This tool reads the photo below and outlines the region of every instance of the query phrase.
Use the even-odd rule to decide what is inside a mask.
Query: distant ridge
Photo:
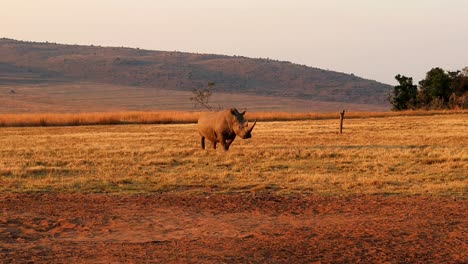
[[[381,108],[389,107],[385,100],[386,94],[392,89],[389,85],[347,74],[300,65],[288,62],[265,59],[256,59],[247,57],[189,53],[173,51],[154,51],[135,48],[68,45],[20,41],[3,38],[0,41],[0,85],[18,85],[89,82],[112,85],[119,85],[157,90],[191,91],[195,88],[205,87],[208,82],[215,82],[216,92],[258,96],[262,96],[326,102],[375,105]]]

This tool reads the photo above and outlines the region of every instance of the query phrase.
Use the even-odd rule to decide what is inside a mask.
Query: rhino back
[[[220,135],[222,133],[228,133],[232,130],[228,123],[229,123],[229,113],[226,111],[220,111],[222,112],[205,113],[201,115],[198,121],[198,129],[201,136],[203,136],[212,141],[216,139],[216,135]]]

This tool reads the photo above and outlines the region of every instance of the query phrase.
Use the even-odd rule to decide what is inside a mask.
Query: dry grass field
[[[250,140],[236,139],[228,153],[218,149],[201,150],[195,124],[147,124],[68,126],[0,127],[0,262],[11,263],[468,263],[466,236],[468,229],[467,213],[468,175],[468,119],[465,113],[371,117],[383,114],[373,113],[345,120],[344,134],[338,134],[338,118],[328,119],[258,122]]]
[[[92,112],[146,111],[168,111],[172,110],[183,111],[192,111],[197,110],[189,98],[194,95],[189,91],[181,91],[169,90],[156,87],[145,88],[130,86],[80,82],[74,83],[17,84],[4,84],[0,83],[0,113],[4,114],[23,113],[42,113],[46,112],[61,113]],[[389,110],[389,105],[380,105],[334,102],[303,99],[281,96],[263,96],[252,94],[221,92],[216,91],[211,101],[214,107],[220,105],[226,107],[241,106],[253,111],[284,111],[307,112],[325,112],[340,111],[344,108],[353,111],[385,111]]]
[[[71,126],[94,125],[138,124],[173,124],[196,123],[201,112],[173,111],[126,111],[122,112],[94,112],[72,113],[20,113],[0,114],[0,127],[53,126]],[[308,112],[254,112],[248,111],[246,118],[250,120],[267,121],[287,121],[310,120],[336,119],[339,114],[331,112],[326,113]],[[410,111],[388,112],[346,112],[346,119],[381,117],[410,116],[428,116],[439,115],[462,114],[467,111],[461,110],[435,110],[429,111],[419,110],[415,111],[409,110]]]
[[[175,192],[192,194],[201,193],[257,193],[266,191],[278,194],[305,193],[327,195],[348,194],[404,194],[459,195],[465,197],[468,192],[468,119],[466,113],[447,115],[419,116],[400,116],[381,118],[362,118],[345,120],[344,134],[338,134],[338,119],[277,122],[259,122],[253,133],[253,138],[248,140],[236,139],[228,153],[218,149],[201,150],[195,124],[94,126],[58,127],[0,127],[0,192],[44,192],[155,193]]]

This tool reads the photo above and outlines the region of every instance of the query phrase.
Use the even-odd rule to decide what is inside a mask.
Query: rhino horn
[[[255,126],[257,121],[255,120],[254,124],[252,126],[249,130],[249,132],[251,132]]]

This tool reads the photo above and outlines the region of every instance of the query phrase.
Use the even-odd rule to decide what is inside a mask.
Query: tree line
[[[413,78],[398,74],[395,77],[399,84],[394,87],[393,91],[389,95],[388,100],[392,105],[392,110],[398,111],[412,109],[468,109],[468,66],[462,70],[452,71],[446,71],[441,68],[437,67],[427,72],[425,79],[421,80],[418,85],[413,84]]]

